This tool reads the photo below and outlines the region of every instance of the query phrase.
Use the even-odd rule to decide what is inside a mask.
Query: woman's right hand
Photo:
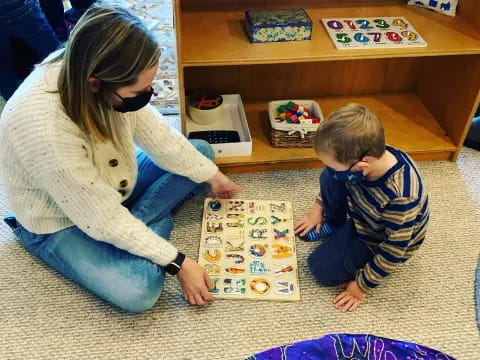
[[[324,210],[322,206],[316,203],[315,203],[313,207],[295,224],[295,234],[300,236],[304,236],[315,227],[317,233],[319,233],[323,222],[324,216]]]
[[[209,277],[205,270],[196,262],[186,257],[182,264],[177,276],[182,287],[185,299],[192,305],[203,305],[207,304],[213,300],[213,296],[208,292],[212,285]]]
[[[228,198],[232,198],[235,193],[241,190],[240,186],[235,183],[228,177],[222,173],[223,172],[218,171],[215,176],[208,180],[207,181],[211,186],[212,197]]]

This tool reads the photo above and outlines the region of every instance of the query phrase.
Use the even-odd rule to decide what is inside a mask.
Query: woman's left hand
[[[222,172],[218,171],[217,174],[207,181],[211,186],[212,197],[228,198],[232,198],[235,192],[237,192],[241,190],[240,186],[236,184],[232,181],[225,175]]]

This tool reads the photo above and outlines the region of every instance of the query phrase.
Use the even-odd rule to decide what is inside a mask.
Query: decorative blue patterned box
[[[312,25],[312,21],[304,9],[282,9],[280,10],[252,11],[246,11],[246,29],[251,43],[277,42],[311,40]]]

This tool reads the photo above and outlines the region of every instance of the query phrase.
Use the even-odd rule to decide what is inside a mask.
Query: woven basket
[[[313,142],[318,124],[314,124],[310,125],[306,124],[296,124],[278,123],[274,120],[276,112],[279,106],[288,103],[290,100],[285,100],[268,102],[268,110],[271,130],[270,135],[272,147],[285,148],[306,148],[313,147]],[[291,101],[300,105],[307,109],[312,114],[319,119],[320,123],[323,121],[323,117],[319,104],[312,100],[291,100]]]
[[[288,131],[275,130],[272,127],[270,137],[271,135],[271,144],[273,147],[284,148],[296,147],[301,148],[306,148],[313,147],[313,142],[315,135],[316,131],[307,132],[302,139],[302,137],[298,131],[290,135]]]

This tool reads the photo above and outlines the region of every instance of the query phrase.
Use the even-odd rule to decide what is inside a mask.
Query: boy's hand
[[[215,176],[206,181],[211,185],[212,198],[213,197],[228,198],[232,198],[235,192],[240,192],[241,188],[220,171],[218,171]]]
[[[350,281],[346,286],[345,290],[336,297],[333,302],[335,308],[342,310],[344,312],[350,311],[354,311],[360,304],[364,300],[365,296],[361,289],[357,285],[356,281]]]
[[[315,228],[317,233],[319,233],[322,225],[324,216],[324,212],[323,207],[315,203],[313,207],[305,214],[303,218],[298,221],[295,225],[295,234],[301,236],[305,236],[311,229]]]

